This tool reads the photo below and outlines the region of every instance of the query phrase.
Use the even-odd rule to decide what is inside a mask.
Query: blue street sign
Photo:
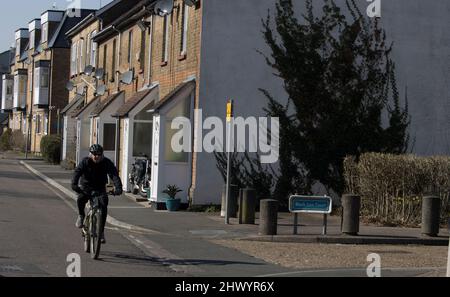
[[[329,214],[332,212],[332,199],[327,196],[301,196],[295,195],[290,197],[289,204],[289,208],[290,212],[299,213],[308,213]]]

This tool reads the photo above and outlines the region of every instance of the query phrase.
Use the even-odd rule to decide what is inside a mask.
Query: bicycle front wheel
[[[90,247],[90,237],[89,230],[90,222],[89,217],[85,220],[84,225],[82,231],[82,235],[84,243],[84,249],[86,253],[90,253],[91,248]]]
[[[100,210],[98,210],[91,218],[91,238],[90,242],[91,248],[91,258],[93,259],[97,259],[99,258],[100,250],[101,246],[100,233],[102,229],[102,214]]]

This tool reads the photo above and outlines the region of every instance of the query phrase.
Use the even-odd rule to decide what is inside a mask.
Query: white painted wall
[[[414,152],[421,155],[450,154],[450,70],[450,35],[448,31],[450,24],[450,0],[425,1],[421,0],[382,0],[382,10],[381,23],[387,34],[388,40],[394,42],[393,57],[396,64],[397,83],[401,98],[405,97],[405,88],[408,87],[409,109],[412,119],[410,132],[415,141]],[[234,99],[236,104],[235,108],[237,116],[264,115],[262,108],[266,106],[266,99],[257,89],[265,88],[282,101],[286,99],[281,80],[273,76],[271,68],[267,66],[264,59],[256,50],[269,53],[262,36],[262,19],[266,20],[268,9],[274,12],[276,0],[209,0],[203,2],[202,42],[201,55],[200,102],[204,118],[211,115],[224,117],[226,100]],[[223,181],[216,168],[214,156],[210,154],[200,153],[197,162],[197,179],[194,202],[199,204],[220,202],[220,193]],[[304,7],[304,1],[296,0],[294,2],[300,20]],[[369,3],[365,0],[355,0],[364,14]],[[335,0],[340,7],[345,8],[345,0]],[[318,12],[322,1],[312,1]]]
[[[261,19],[267,17],[267,9],[273,7],[274,0],[248,0],[244,1],[236,0],[224,1],[218,0],[203,1],[202,45],[201,50],[200,107],[203,111],[203,117],[218,116],[225,120],[227,99],[233,99],[235,103],[235,116],[264,116],[263,109],[266,104],[266,97],[257,89],[264,88],[275,94],[284,94],[281,81],[273,76],[271,68],[266,65],[264,57],[256,51],[268,52],[262,36],[262,30]],[[216,166],[216,162],[213,154],[199,152],[197,162],[197,180],[194,195],[194,204],[220,203],[223,180]]]

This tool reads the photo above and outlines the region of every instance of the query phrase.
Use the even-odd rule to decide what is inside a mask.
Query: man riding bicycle
[[[106,191],[106,185],[108,181],[108,175],[113,182],[115,190],[114,195],[122,195],[122,183],[115,166],[111,160],[105,157],[103,147],[97,144],[93,144],[89,150],[89,157],[84,158],[76,168],[72,181],[72,189],[79,194],[77,201],[79,215],[76,224],[76,228],[82,228],[85,217],[85,207],[88,201],[92,198],[91,195],[93,191],[102,193],[102,196],[99,200],[99,205],[102,212],[102,229],[100,233],[101,242],[106,243],[103,230],[106,223],[107,215],[107,209],[109,201],[108,195]]]

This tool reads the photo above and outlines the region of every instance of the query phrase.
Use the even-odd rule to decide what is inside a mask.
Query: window
[[[21,43],[20,39],[17,39],[16,42],[16,56],[20,56],[21,48]]]
[[[87,35],[86,46],[86,54],[85,65],[90,65],[91,51],[92,42],[91,39],[91,34],[89,34]]]
[[[188,25],[189,11],[187,5],[183,5],[182,18],[183,18],[182,22],[181,35],[181,55],[186,55],[187,51],[187,43]]]
[[[19,77],[20,76],[16,75],[14,77],[14,107],[21,107],[20,101],[19,98]]]
[[[133,30],[131,30],[129,31],[128,48],[128,61],[127,59],[130,68],[132,67],[132,63],[133,45]]]
[[[133,137],[133,156],[141,156],[144,154],[151,158],[152,154],[152,144],[153,122],[134,122]]]
[[[47,23],[43,25],[42,28],[41,43],[44,43],[48,41],[48,23]]]
[[[187,163],[189,156],[188,152],[182,152],[178,153],[173,151],[171,143],[172,143],[172,139],[175,134],[179,132],[179,130],[171,129],[171,125],[173,120],[177,117],[183,117],[190,118],[190,96],[181,101],[167,113],[166,118],[165,148],[165,160],[169,162],[176,162]]]
[[[113,47],[112,62],[111,67],[112,79],[114,79],[116,71],[116,65],[117,47],[117,43],[115,38],[113,41]]]
[[[41,124],[42,126],[41,120],[41,116],[42,115],[38,114],[36,116],[36,133],[39,134],[41,133]]]
[[[154,101],[147,106],[140,111],[134,118],[133,141],[133,156],[141,156],[144,154],[151,158],[152,154],[153,118],[153,114],[146,111],[154,107]]]
[[[90,39],[91,39],[90,52],[90,62],[93,67],[96,67],[97,53],[97,43],[93,41],[94,36],[97,34],[97,31],[92,31]]]
[[[146,35],[146,31],[142,31],[141,34],[141,41],[140,54],[139,58],[140,66],[140,70],[144,71],[145,65],[145,53]]]
[[[45,115],[43,123],[44,124],[43,129],[45,135],[49,134],[48,133],[48,115]]]
[[[167,62],[168,60],[168,49],[169,27],[168,20],[168,16],[167,14],[164,18],[163,23],[163,39],[162,58],[162,62]]]
[[[34,49],[35,47],[35,40],[36,32],[34,29],[31,33],[30,31],[30,40],[29,49]]]
[[[26,118],[23,118],[22,121],[22,125],[23,129],[22,131],[25,136],[27,133],[27,122]]]
[[[41,68],[40,79],[40,87],[43,88],[48,88],[49,86],[49,68]]]
[[[105,44],[103,48],[103,69],[106,71],[106,67],[107,51],[107,44]],[[107,73],[105,73],[104,80],[106,81],[107,79],[107,75],[108,77]]]
[[[27,90],[27,76],[22,75],[20,76],[19,77],[19,93],[23,95],[21,96],[26,96]]]
[[[72,44],[71,55],[71,76],[76,75],[77,73],[77,43],[73,43],[75,44]]]
[[[104,124],[103,137],[103,146],[105,151],[115,151],[116,131],[116,124],[112,124],[106,123]]]
[[[14,83],[13,80],[8,80],[7,83],[6,92],[7,96],[12,96],[13,94],[13,87]]]
[[[79,61],[79,68],[78,73],[80,73],[84,71],[83,59],[84,53],[84,41],[82,38],[79,42],[79,56],[80,54]]]

